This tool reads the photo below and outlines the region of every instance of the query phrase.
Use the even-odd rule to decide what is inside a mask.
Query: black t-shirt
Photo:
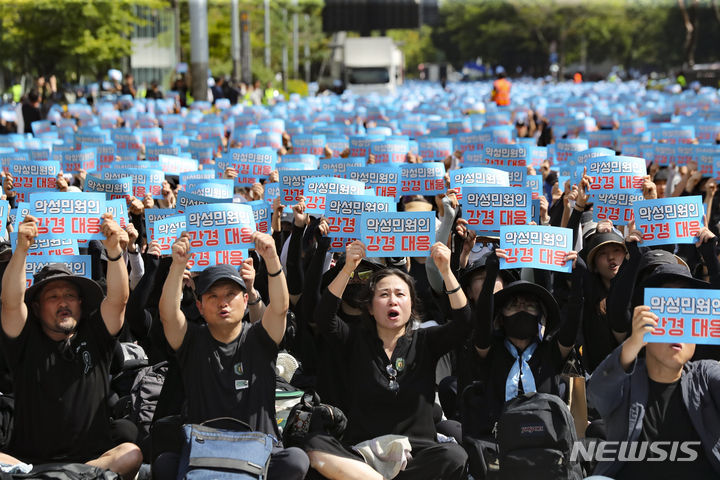
[[[221,417],[232,417],[247,423],[253,430],[280,437],[275,414],[275,364],[279,347],[270,337],[260,322],[252,324],[244,323],[240,335],[234,340],[225,344],[214,339],[206,325],[189,324],[181,346],[176,353],[181,368],[187,403],[187,422],[197,423]]]
[[[24,133],[32,133],[32,128],[31,126],[32,122],[42,120],[40,109],[39,108],[27,103],[23,104],[21,109],[23,118],[24,126]]]
[[[345,406],[348,425],[342,441],[351,445],[386,434],[397,434],[409,437],[411,442],[437,440],[433,412],[435,400],[435,374],[437,362],[440,357],[462,343],[471,331],[469,307],[451,311],[453,320],[443,325],[414,330],[398,339],[392,358],[388,358],[374,326],[358,325],[348,325],[336,315],[342,301],[326,289],[316,310],[316,320],[331,348],[333,357],[341,372],[337,379],[347,401]],[[394,367],[399,388],[394,392],[390,387],[389,364]]]
[[[3,348],[13,375],[15,398],[14,426],[10,447],[11,454],[26,462],[39,463],[55,461],[72,462],[83,462],[97,457],[112,447],[110,432],[110,414],[107,407],[109,388],[109,368],[116,341],[109,333],[100,315],[97,311],[90,318],[80,320],[76,334],[71,338],[69,348],[64,341],[58,342],[51,340],[42,330],[38,319],[29,318],[19,337],[12,339],[1,333]]]
[[[649,391],[648,400],[639,441],[644,442],[669,442],[673,441],[688,442],[701,442],[700,438],[695,430],[682,398],[682,391],[679,380],[669,384],[660,383],[649,380]],[[701,479],[718,478],[707,458],[701,443],[697,443],[691,446],[686,446],[685,449],[692,448],[698,455],[695,461],[659,461],[627,462],[615,478],[618,480],[627,480],[641,478],[651,478],[655,480],[684,478]],[[688,458],[688,453],[678,447],[677,458]],[[662,449],[670,455],[672,447],[666,444]],[[648,448],[648,453],[646,458],[659,457]]]

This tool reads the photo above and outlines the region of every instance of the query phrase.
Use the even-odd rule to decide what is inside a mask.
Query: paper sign
[[[365,193],[365,183],[352,180],[329,177],[311,177],[306,179],[303,190],[305,199],[306,213],[313,215],[322,215],[325,213],[326,201],[326,197],[331,194],[361,195]]]
[[[34,275],[43,268],[51,263],[63,263],[74,275],[88,278],[92,278],[91,264],[92,258],[90,255],[60,255],[46,256],[35,255],[26,257],[25,267],[26,271],[26,289],[33,285]]]
[[[221,250],[230,250],[238,248],[250,248],[255,246],[251,237],[255,229],[255,218],[251,206],[244,204],[225,204],[190,206],[184,211],[187,222],[187,231],[190,237],[190,244],[193,251],[197,252]]]
[[[188,269],[192,272],[199,272],[210,266],[222,264],[238,267],[242,265],[244,259],[248,258],[248,249],[234,249],[232,250],[221,250],[191,253],[190,259],[188,262]]]
[[[463,217],[467,219],[469,227],[478,234],[498,234],[501,226],[514,225],[526,225],[531,215],[532,191],[528,188],[494,187],[486,187],[464,186],[462,205],[463,209]]]
[[[361,231],[360,238],[366,246],[367,257],[429,257],[430,249],[435,241],[435,212],[382,212],[368,213],[361,214]]]
[[[361,215],[366,212],[396,212],[396,203],[393,198],[387,197],[377,197],[365,195],[353,195],[329,194],[326,199],[324,215],[328,223],[328,236],[332,238],[358,238],[360,234],[359,225]]]
[[[607,219],[611,221],[616,225],[626,225],[633,217],[632,205],[637,201],[645,200],[642,193],[617,193],[607,193],[603,192],[593,196],[593,220],[598,221]]]
[[[347,176],[349,179],[364,182],[366,186],[374,189],[378,196],[397,197],[400,195],[402,172],[399,165],[391,164],[387,165],[370,165],[360,168],[353,167],[348,169]]]
[[[365,159],[361,157],[350,157],[348,158],[344,158],[338,159],[334,158],[330,159],[320,159],[320,163],[319,168],[321,169],[333,171],[336,175],[346,176],[348,168],[361,168],[365,166]]]
[[[41,192],[51,190],[56,190],[57,186],[57,176],[47,175],[22,175],[18,174],[13,176],[13,183],[17,202],[28,202],[30,193]]]
[[[168,255],[172,253],[172,246],[180,234],[187,229],[186,219],[185,215],[173,215],[156,221],[152,223],[150,241],[158,241],[162,255]]]
[[[696,242],[698,233],[703,226],[704,207],[701,196],[685,196],[679,197],[637,201],[633,205],[633,211],[637,229],[643,233],[643,246],[649,246],[671,244],[692,244]]]
[[[212,180],[208,180],[190,181],[186,186],[185,191],[194,195],[198,195],[220,199],[232,199],[234,192],[233,179],[214,179]]]
[[[250,186],[257,182],[262,178],[267,178],[275,168],[277,161],[277,153],[273,150],[264,146],[263,148],[252,148],[232,149],[216,162],[216,170],[220,177],[227,168],[234,168],[238,175],[235,182],[239,185]]]
[[[486,145],[485,144],[483,162],[488,166],[512,166],[516,167],[529,165],[531,161],[531,153],[529,147],[517,144],[505,144],[491,143]]]
[[[405,163],[407,155],[409,151],[409,143],[407,139],[393,138],[389,137],[377,142],[373,142],[370,146],[370,152],[374,157],[376,164],[397,163]]]
[[[446,137],[423,137],[418,139],[418,154],[423,160],[423,162],[442,161],[447,157],[453,154],[453,142],[452,138]]]
[[[100,192],[106,194],[106,198],[109,200],[123,198],[127,198],[132,195],[132,177],[123,177],[115,179],[105,179],[89,175],[86,177],[84,190],[88,192]]]
[[[151,194],[153,198],[162,199],[162,184],[165,179],[165,176],[162,170],[148,168],[144,169],[140,168],[111,168],[102,171],[102,178],[107,180],[128,177],[132,177],[133,193],[134,196],[141,199],[147,194]]]
[[[106,200],[105,205],[106,212],[112,214],[114,219],[122,228],[126,227],[129,221],[129,218],[126,199],[122,199]]]
[[[48,234],[36,238],[34,243],[30,247],[28,251],[28,256],[39,255],[46,255],[50,256],[63,255],[78,255],[78,247],[77,240],[70,238],[66,238],[62,235]],[[17,236],[17,231],[10,234],[11,245],[14,251],[16,246]]]
[[[349,137],[350,156],[367,158],[370,152],[371,144],[374,142],[382,141],[385,137],[384,135],[359,135]]]
[[[326,143],[326,139],[325,135],[307,134],[302,134],[298,135],[294,135],[291,140],[293,153],[310,154],[321,156],[324,154],[324,148]]]
[[[145,209],[144,214],[145,227],[147,231],[147,239],[154,239],[153,226],[156,221],[172,216],[177,214],[176,209],[170,208],[163,209],[155,208]]]
[[[481,162],[484,151],[484,147],[485,143],[491,143],[493,139],[492,133],[487,131],[480,131],[482,132],[461,133],[455,136],[454,144],[457,150],[463,153],[463,165],[475,165],[479,166],[485,163],[474,162],[466,164],[466,153],[471,152],[478,152]]]
[[[184,172],[179,174],[179,181],[180,185],[187,185],[188,181],[195,180],[208,180],[216,178],[216,173],[212,170],[200,170],[196,171]]]
[[[288,170],[286,171],[280,171],[279,174],[281,193],[281,202],[288,204],[294,204],[299,196],[303,196],[303,191],[306,179],[322,176],[332,177],[333,172],[321,170]]]
[[[19,176],[31,175],[46,176],[51,176],[56,177],[60,172],[60,163],[56,161],[14,161],[9,162],[9,171],[14,177]]]
[[[472,186],[505,187],[510,186],[509,181],[509,176],[508,172],[498,169],[486,167],[469,167],[451,171],[450,179],[452,188],[456,190],[458,200],[462,199],[462,187],[467,186]]]
[[[184,212],[187,208],[191,206],[212,204],[219,203],[227,203],[231,201],[232,197],[228,199],[220,199],[201,195],[197,195],[183,191],[179,191],[177,199],[177,212],[180,213]]]
[[[673,343],[710,344],[716,345],[720,343],[720,290],[703,290],[676,288],[645,288],[644,303],[659,317],[657,326],[653,332],[644,335],[644,342]]]
[[[84,192],[80,193],[68,193],[55,192],[51,193],[35,193],[31,195],[29,213],[38,220],[38,235],[44,235],[49,233],[56,234],[61,234],[67,237],[80,240],[105,239],[101,231],[102,216],[105,212],[105,194]]]
[[[526,226],[504,226],[500,228],[500,248],[505,249],[508,255],[507,260],[500,258],[500,269],[521,268],[534,268],[569,273],[572,267],[572,262],[565,262],[565,254],[572,250],[572,244],[573,234],[571,229],[536,225]]]
[[[433,163],[405,164],[401,165],[402,176],[401,181],[401,195],[435,195],[445,193],[447,189],[445,185],[445,168],[443,164],[438,161]]]
[[[271,222],[272,208],[271,203],[265,200],[257,200],[246,203],[252,208],[255,222],[255,229],[260,232],[270,234],[272,233],[271,228]]]
[[[191,158],[182,157],[175,154],[158,153],[157,157],[158,165],[163,172],[167,174],[179,174],[187,172],[195,173],[198,170],[199,166],[198,160]],[[163,147],[155,147],[159,149]]]

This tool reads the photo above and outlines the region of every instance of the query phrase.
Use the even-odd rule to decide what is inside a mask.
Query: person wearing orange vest
[[[493,85],[493,89],[491,95],[491,100],[495,102],[499,106],[506,106],[510,104],[510,98],[511,82],[506,79],[506,75],[504,71],[498,72],[498,78],[494,81]]]

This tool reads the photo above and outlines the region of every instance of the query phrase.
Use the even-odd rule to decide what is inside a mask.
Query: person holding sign
[[[195,280],[197,307],[207,324],[201,326],[187,321],[181,309],[183,278],[190,256],[190,238],[184,231],[172,246],[172,261],[159,303],[159,312],[168,344],[176,353],[183,380],[187,405],[186,423],[198,423],[221,417],[232,417],[247,423],[252,429],[280,438],[275,415],[275,364],[279,345],[285,333],[289,298],[285,277],[272,236],[254,231],[252,237],[257,254],[263,259],[268,271],[268,289],[270,300],[261,321],[251,324],[242,321],[248,306],[248,296],[246,284],[237,269],[229,265],[217,265],[205,268]],[[302,480],[309,467],[308,458],[302,450],[295,448],[284,449],[279,445],[273,448],[269,470],[269,478]],[[158,465],[156,478],[176,478],[179,458],[178,453],[163,453],[154,463]]]
[[[69,462],[84,463],[114,471],[127,478],[133,478],[143,460],[140,449],[135,444],[118,442],[113,438],[108,407],[110,366],[117,341],[115,337],[122,329],[129,290],[128,273],[122,257],[129,238],[109,214],[104,214],[101,228],[108,259],[106,297],[99,285],[92,280],[72,275],[64,264],[50,264],[35,275],[33,286],[26,291],[26,260],[29,249],[38,235],[38,226],[35,217],[27,216],[19,227],[16,248],[2,279],[2,346],[13,374],[15,399],[14,426],[8,454],[0,454],[0,462],[14,464],[21,461],[31,463]]]
[[[567,359],[575,344],[583,305],[583,279],[587,270],[575,251],[566,252],[565,261],[573,264],[572,273],[563,276],[570,279],[570,293],[564,318],[554,296],[542,286],[526,281],[515,281],[494,293],[499,267],[499,258],[507,258],[505,250],[497,249],[486,259],[486,274],[484,284],[474,310],[476,324],[472,339],[475,351],[466,361],[471,363],[474,383],[466,389],[463,395],[463,405],[477,405],[481,408],[463,408],[462,422],[466,448],[481,450],[484,441],[495,442],[492,431],[502,412],[505,403],[523,393],[538,392],[554,394],[563,398],[560,377]],[[470,471],[478,478],[483,478],[484,468],[476,459],[482,458],[482,452],[470,455]]]
[[[607,425],[607,441],[646,442],[646,450],[641,442],[635,455],[645,457],[635,462],[607,461],[598,463],[594,474],[610,475],[617,480],[644,478],[717,478],[720,473],[720,452],[717,447],[720,436],[717,427],[720,421],[720,363],[708,360],[690,361],[695,351],[695,345],[687,343],[647,343],[646,338],[658,325],[658,316],[651,312],[651,306],[639,305],[633,311],[631,335],[601,363],[591,377],[588,386],[588,400],[597,409]],[[709,284],[695,279],[674,265],[665,265],[668,271],[648,276],[648,283],[662,287],[708,288]],[[673,442],[679,442],[679,448],[675,449]],[[645,349],[644,359],[639,354]]]
[[[452,321],[440,326],[416,329],[418,303],[413,279],[406,272],[388,267],[372,274],[364,290],[363,321],[352,326],[340,319],[338,312],[343,294],[353,274],[365,256],[365,245],[358,240],[346,247],[346,260],[344,266],[324,292],[316,310],[315,318],[324,337],[332,342],[334,355],[339,365],[344,365],[343,388],[347,393],[348,404],[346,408],[348,423],[342,442],[324,433],[312,433],[305,437],[305,446],[313,468],[329,479],[357,479],[380,480],[387,478],[422,480],[462,479],[467,455],[459,445],[452,443],[437,443],[433,409],[435,394],[435,372],[438,359],[452,349],[460,346],[469,333],[470,311],[466,297],[450,268],[450,251],[442,242],[432,245],[431,255],[441,273],[452,310]],[[361,456],[349,446],[370,441],[382,442],[387,433],[399,436],[410,444],[412,457],[402,471],[402,462],[373,462],[371,468],[369,456]]]

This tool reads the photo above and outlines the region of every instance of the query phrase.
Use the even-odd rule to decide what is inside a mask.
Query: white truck
[[[332,83],[336,88],[340,83],[346,89],[359,94],[373,93],[386,94],[394,92],[397,86],[403,84],[404,70],[404,57],[402,52],[390,37],[348,37],[343,33],[336,34],[331,46],[332,50],[330,58],[329,78],[323,79],[328,83]]]

